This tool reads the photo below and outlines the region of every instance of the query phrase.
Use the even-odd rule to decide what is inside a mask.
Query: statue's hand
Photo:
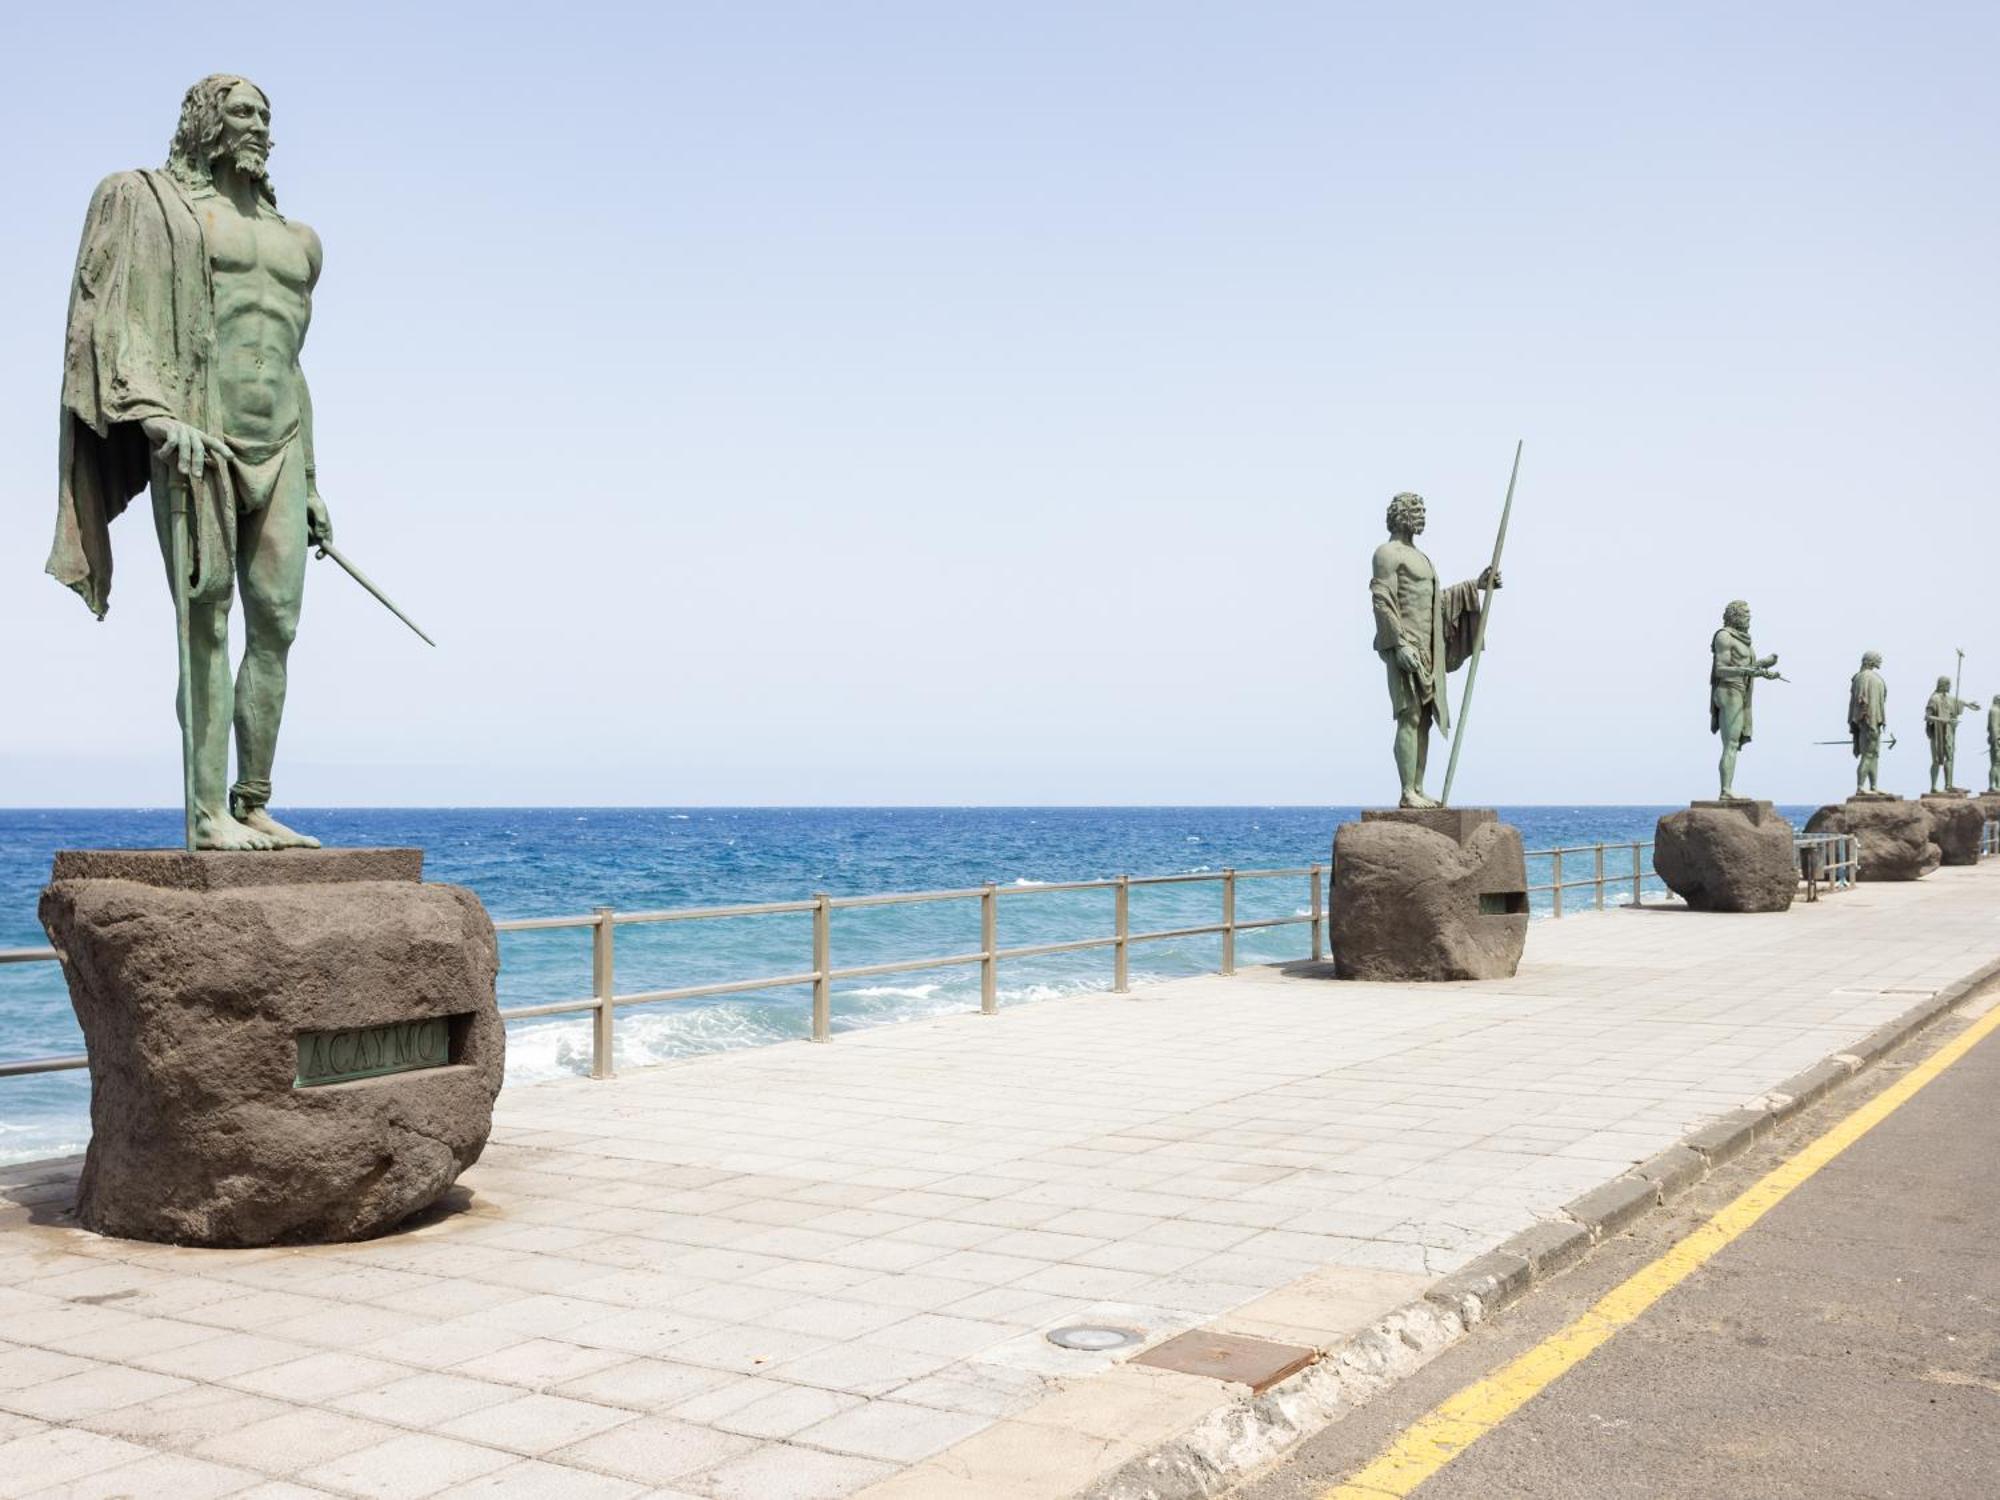
[[[1489,565],[1479,576],[1477,583],[1482,589],[1487,588],[1498,590],[1503,587],[1501,570]]]
[[[1421,661],[1413,647],[1406,645],[1399,645],[1396,650],[1396,662],[1400,669],[1413,675],[1421,675]]]
[[[194,485],[200,483],[207,463],[225,463],[231,454],[225,443],[193,426],[168,417],[150,417],[141,422],[141,428],[157,456],[169,462]]]
[[[322,546],[333,541],[333,530],[329,512],[323,499],[315,487],[309,491],[307,498],[307,532],[309,545]]]

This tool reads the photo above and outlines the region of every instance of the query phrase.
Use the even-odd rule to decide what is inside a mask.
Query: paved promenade
[[[1066,1495],[1241,1392],[1242,1386],[1051,1346],[1046,1328],[1104,1321],[1142,1329],[1148,1344],[1196,1326],[1324,1346],[1419,1294],[1431,1280],[2000,955],[2000,865],[1837,894],[1779,917],[1702,916],[1668,908],[1535,923],[1522,973],[1510,982],[1422,987],[1333,984],[1300,965],[1090,996],[693,1060],[597,1084],[581,1080],[505,1091],[493,1141],[452,1214],[371,1244],[222,1253],[101,1241],[63,1223],[74,1164],[0,1175],[17,1207],[0,1209],[0,1494],[694,1496],[761,1500],[858,1494],[896,1500]]]

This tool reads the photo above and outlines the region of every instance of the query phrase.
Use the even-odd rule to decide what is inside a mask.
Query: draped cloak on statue
[[[1933,763],[1949,766],[1954,757],[1957,720],[1962,707],[1955,694],[1947,691],[1937,691],[1928,699],[1926,709],[1926,729],[1930,744]]]
[[[1736,701],[1741,703],[1741,744],[1749,744],[1752,737],[1754,676],[1733,674],[1724,675],[1719,669],[1726,666],[1755,670],[1758,661],[1748,633],[1726,625],[1717,631],[1712,640],[1711,695],[1711,733],[1720,733],[1722,724],[1722,714],[1725,702]]]
[[[1864,739],[1871,731],[1879,735],[1886,721],[1886,684],[1880,674],[1872,668],[1863,668],[1855,674],[1851,682],[1850,707],[1848,716],[1854,753],[1858,755],[1865,753]]]
[[[62,391],[57,526],[46,572],[77,592],[100,619],[107,610],[112,571],[109,524],[150,481],[162,503],[165,485],[186,485],[167,464],[155,461],[139,425],[145,418],[167,417],[207,431],[220,404],[212,358],[215,340],[211,270],[201,230],[186,188],[163,170],[114,173],[100,184],[92,198],[79,250],[69,307]],[[229,598],[237,510],[227,464],[210,463],[190,508],[189,598],[203,602]]]
[[[1478,580],[1446,586],[1437,580],[1434,567],[1429,581],[1431,597],[1428,610],[1412,609],[1412,601],[1378,576],[1371,580],[1370,597],[1376,624],[1374,647],[1387,666],[1393,718],[1428,705],[1441,732],[1450,734],[1450,718],[1444,678],[1464,664],[1473,651],[1481,613]],[[1402,669],[1396,659],[1398,646],[1411,646],[1423,669],[1414,674]],[[1398,566],[1393,570],[1405,593],[1415,580]],[[1412,551],[1428,564],[1429,558],[1413,547]]]

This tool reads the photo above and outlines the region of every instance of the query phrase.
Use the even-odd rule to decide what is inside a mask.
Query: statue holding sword
[[[187,847],[191,849],[265,850],[318,845],[271,815],[272,775],[309,548],[334,557],[386,605],[388,601],[333,548],[331,518],[318,490],[310,394],[299,361],[323,259],[315,232],[280,213],[266,168],[271,145],[269,100],[252,82],[231,75],[212,75],[188,89],[164,169],[117,172],[100,183],[89,208],[71,292],[62,392],[58,526],[47,569],[103,617],[113,572],[108,524],[148,487],[177,614]],[[229,614],[241,593],[245,649],[233,678],[228,657]],[[232,726],[238,776],[227,778]]]

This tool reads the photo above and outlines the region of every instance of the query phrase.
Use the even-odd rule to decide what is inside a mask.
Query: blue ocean
[[[428,878],[471,887],[496,919],[735,904],[997,884],[1015,894],[1000,903],[1001,947],[1107,936],[1113,928],[1110,891],[1032,893],[1036,883],[1310,865],[1327,860],[1332,829],[1357,810],[1331,807],[1053,808],[763,808],[287,809],[284,816],[335,845],[421,845]],[[616,986],[621,993],[805,971],[811,967],[809,915],[778,915],[618,929]],[[172,846],[180,836],[179,810],[0,810],[0,948],[45,946],[34,910],[57,848]],[[616,1061],[620,1068],[806,1036],[810,993],[796,988],[642,1007],[619,1012]],[[977,901],[836,911],[831,960],[838,968],[979,949]],[[79,1152],[88,1134],[88,1080],[77,1072],[0,1079],[0,1162]],[[0,1061],[81,1051],[81,1041],[56,964],[0,965]],[[832,1011],[835,1032],[978,1007],[978,970],[966,966],[838,985]],[[502,1007],[588,996],[591,960],[585,931],[504,933],[499,987]],[[1531,849],[1650,839],[1660,806],[1503,808]],[[588,1021],[563,1016],[511,1024],[507,1078],[530,1082],[588,1070]],[[1111,955],[1100,951],[1015,961],[999,967],[999,1000],[1014,1005],[1110,985]],[[1133,933],[1219,921],[1219,885],[1195,882],[1132,891]],[[1212,936],[1133,945],[1133,982],[1216,969],[1220,939]],[[1306,879],[1242,880],[1236,903],[1240,922],[1306,912]],[[1308,929],[1292,925],[1239,936],[1238,963],[1293,959],[1308,952]],[[1610,850],[1605,869],[1630,875],[1629,850]],[[1548,882],[1550,861],[1530,859],[1530,883]],[[1588,858],[1571,861],[1566,879],[1590,874]]]

